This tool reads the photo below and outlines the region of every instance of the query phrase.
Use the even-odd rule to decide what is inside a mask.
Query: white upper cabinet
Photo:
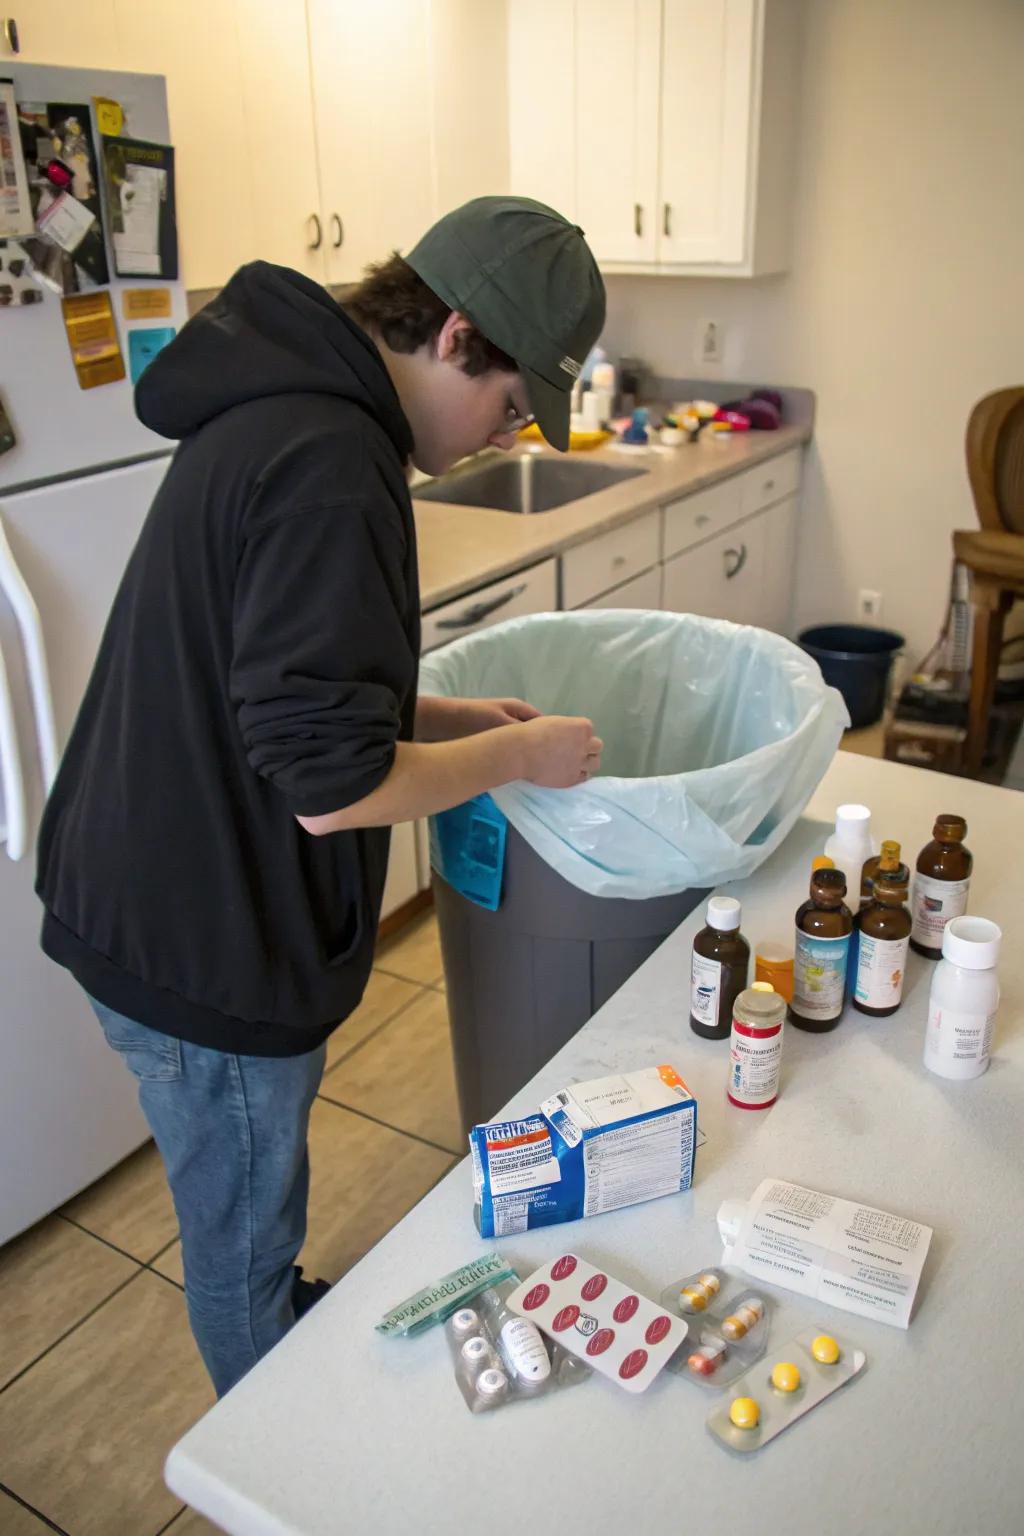
[[[594,250],[604,262],[651,263],[657,260],[658,138],[658,100],[661,0],[585,0],[578,11],[575,51],[575,214]]]
[[[325,274],[327,237],[320,202],[305,0],[235,0],[240,57],[241,107],[245,125],[246,151],[245,177],[251,193],[251,244],[240,260],[259,258],[293,268],[322,282]]]
[[[660,261],[673,263],[742,262],[745,254],[746,222],[750,176],[750,140],[756,0],[664,0],[660,130],[662,148]]]
[[[368,7],[363,0],[308,0],[309,39],[328,283],[349,283],[358,279],[366,265],[412,245],[433,220],[434,208],[431,10],[429,0],[376,0]]]
[[[582,225],[603,268],[614,271],[750,276],[786,269],[796,133],[795,107],[799,44],[799,0],[518,0],[509,10],[509,112],[512,191],[546,197]]]

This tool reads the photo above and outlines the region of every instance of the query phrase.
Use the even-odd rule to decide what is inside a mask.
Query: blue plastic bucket
[[[846,702],[853,728],[863,728],[879,720],[883,712],[889,675],[894,657],[905,645],[905,638],[896,632],[866,626],[845,624],[817,626],[804,630],[797,640],[802,649],[817,661],[826,683],[838,689]]]

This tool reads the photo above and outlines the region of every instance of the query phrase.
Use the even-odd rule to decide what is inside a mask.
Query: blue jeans
[[[326,1046],[296,1057],[271,1058],[229,1054],[176,1039],[128,1019],[90,998],[108,1041],[138,1080],[140,1104],[164,1163],[180,1227],[188,1311],[192,1332],[219,1397],[228,1391],[295,1324],[293,1263],[305,1239],[309,1173],[307,1138],[310,1110],[323,1073]]]

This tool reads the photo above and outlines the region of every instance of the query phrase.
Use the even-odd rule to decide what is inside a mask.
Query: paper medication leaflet
[[[780,1180],[765,1179],[748,1203],[727,1200],[719,1210],[718,1221],[725,1248],[723,1263],[732,1264],[760,1280],[786,1288],[854,1314],[906,1328],[932,1235],[929,1226]]]
[[[697,1107],[686,1085],[672,1066],[662,1065],[572,1086],[544,1102],[539,1113],[521,1119],[475,1126],[470,1136],[475,1199],[482,1236],[508,1235],[551,1224],[587,1217],[689,1188],[693,1178]]]

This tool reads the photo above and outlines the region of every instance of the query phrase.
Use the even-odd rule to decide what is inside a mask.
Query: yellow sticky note
[[[124,116],[122,107],[119,103],[109,98],[95,97],[93,103],[100,135],[115,137],[122,135],[124,125]]]
[[[123,315],[126,320],[145,320],[171,317],[171,294],[168,288],[131,288],[122,290]]]
[[[80,387],[86,389],[125,379],[125,370],[109,291],[72,295],[61,299],[63,318]]]

